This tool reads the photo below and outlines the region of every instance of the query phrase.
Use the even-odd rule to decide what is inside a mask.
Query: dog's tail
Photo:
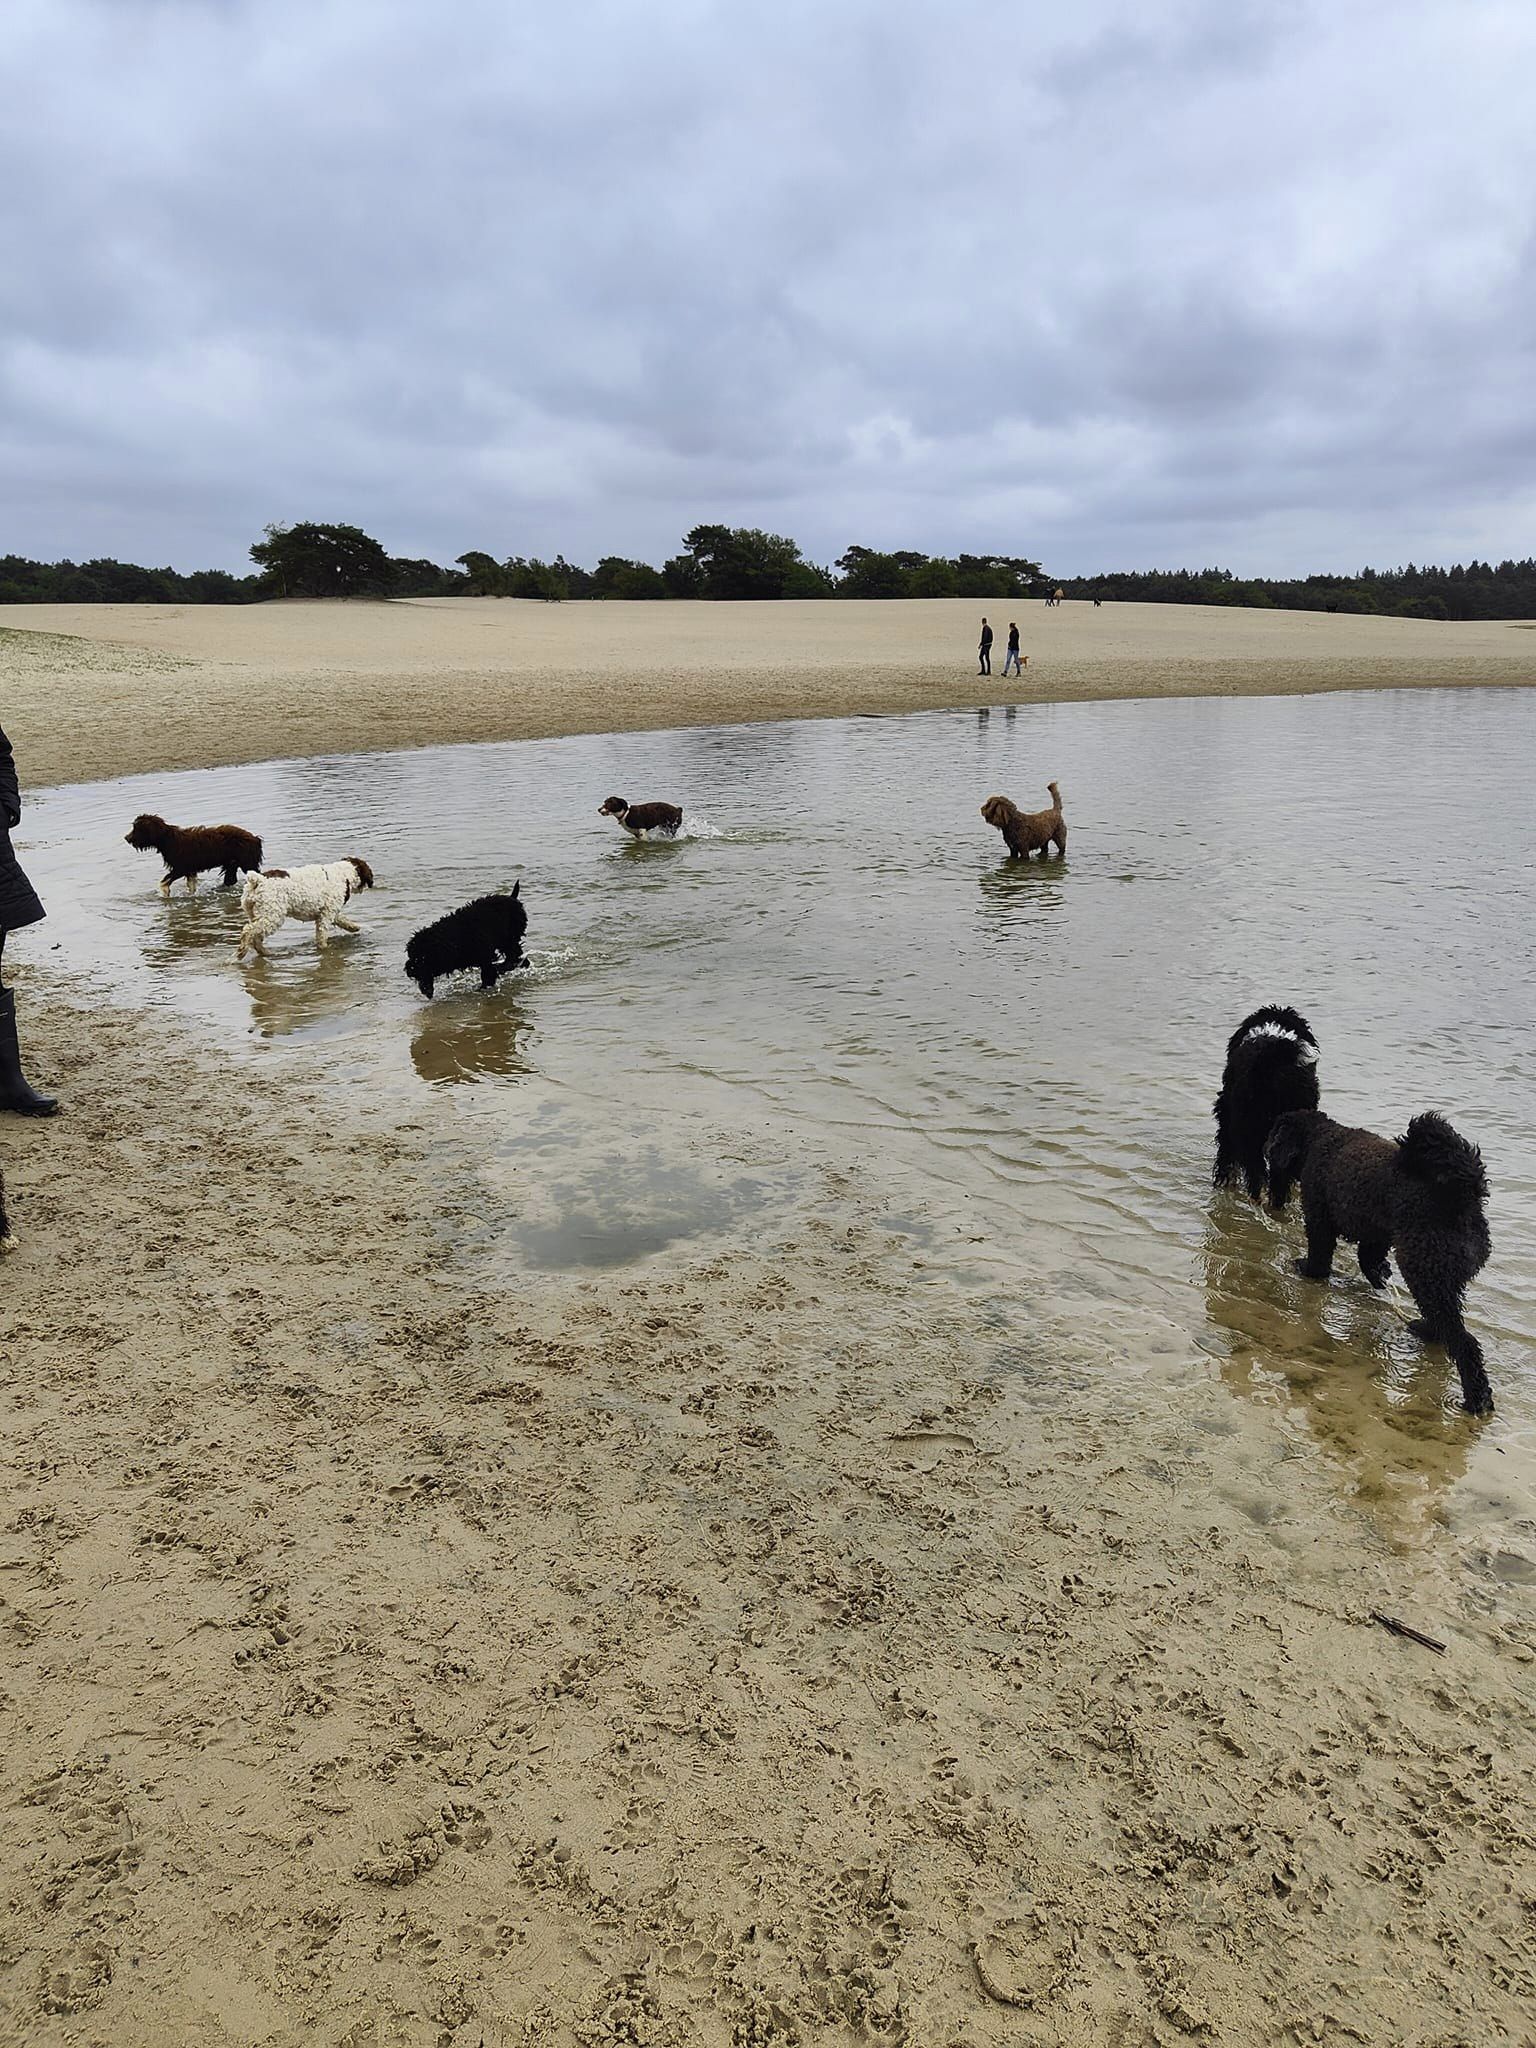
[[[1055,808],[1059,811],[1062,805],[1062,799],[1058,784],[1054,780],[1047,784],[1048,791],[1052,796]]]
[[[1399,1167],[1410,1178],[1435,1192],[1446,1216],[1460,1216],[1481,1206],[1488,1196],[1488,1182],[1480,1150],[1455,1131],[1441,1115],[1429,1111],[1413,1118],[1399,1141]]]

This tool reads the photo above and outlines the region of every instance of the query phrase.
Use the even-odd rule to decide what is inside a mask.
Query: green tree
[[[834,565],[841,574],[837,592],[844,597],[866,599],[887,599],[903,597],[908,593],[909,577],[896,556],[855,545],[849,547]]]
[[[506,593],[506,576],[500,563],[483,551],[469,550],[456,558],[457,564],[463,568],[469,583],[469,595],[503,597]]]
[[[555,602],[564,601],[570,594],[567,579],[561,574],[562,562],[547,563],[537,559],[513,557],[504,565],[507,593],[516,598]]]
[[[601,559],[590,579],[591,593],[595,597],[628,600],[660,599],[667,595],[667,586],[663,574],[648,564],[623,558],[610,556]]]
[[[718,525],[699,525],[684,537],[684,548],[698,567],[702,597],[723,600],[769,600],[782,598],[792,570],[801,563],[800,549],[794,540],[757,529],[733,529]]]
[[[288,597],[351,597],[388,594],[394,585],[391,563],[382,545],[353,525],[302,522],[292,526],[267,525],[264,539],[251,547],[249,554],[260,570],[267,594]]]

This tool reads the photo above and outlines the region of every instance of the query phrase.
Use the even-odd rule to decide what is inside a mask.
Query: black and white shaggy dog
[[[1464,1325],[1462,1306],[1466,1288],[1488,1259],[1492,1245],[1484,1211],[1488,1188],[1481,1152],[1434,1112],[1417,1115],[1398,1141],[1339,1124],[1317,1109],[1288,1113],[1277,1122],[1267,1147],[1271,1204],[1283,1210],[1298,1179],[1308,1242],[1305,1258],[1296,1261],[1296,1270],[1309,1279],[1328,1280],[1338,1239],[1357,1245],[1360,1269],[1372,1287],[1383,1288],[1389,1276],[1389,1254],[1396,1253],[1401,1276],[1422,1314],[1411,1327],[1421,1339],[1445,1345],[1460,1374],[1464,1406],[1475,1415],[1491,1413],[1493,1402],[1480,1345]]]
[[[158,887],[161,895],[168,898],[173,882],[185,878],[188,894],[195,892],[199,873],[217,868],[222,871],[220,887],[234,887],[238,873],[260,870],[263,852],[261,837],[234,825],[176,827],[154,814],[139,814],[124,839],[134,849],[159,851],[166,867]]]
[[[493,988],[498,978],[523,963],[522,938],[528,922],[518,882],[509,893],[489,894],[458,908],[414,934],[407,944],[405,971],[429,1000],[437,980],[457,972],[478,969],[483,990]]]
[[[598,816],[613,816],[626,831],[638,838],[652,831],[668,838],[675,837],[682,826],[684,812],[678,807],[665,801],[631,805],[621,796],[610,796],[599,808]]]
[[[1245,1017],[1228,1042],[1221,1088],[1212,1110],[1218,1127],[1213,1185],[1231,1185],[1240,1175],[1252,1200],[1261,1200],[1266,1186],[1265,1145],[1278,1118],[1288,1112],[1318,1108],[1317,1044],[1305,1019],[1295,1009],[1268,1005]]]

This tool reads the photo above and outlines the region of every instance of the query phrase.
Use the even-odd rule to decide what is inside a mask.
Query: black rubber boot
[[[0,1110],[28,1116],[50,1116],[58,1112],[59,1104],[55,1098],[40,1094],[29,1085],[21,1069],[16,1030],[14,992],[8,989],[0,989]]]

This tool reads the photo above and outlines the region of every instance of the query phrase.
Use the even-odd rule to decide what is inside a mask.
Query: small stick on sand
[[[1446,1645],[1418,1631],[1406,1623],[1373,1609],[1369,1618],[1395,1635],[1408,1639],[1436,1653],[1445,1654]]]

